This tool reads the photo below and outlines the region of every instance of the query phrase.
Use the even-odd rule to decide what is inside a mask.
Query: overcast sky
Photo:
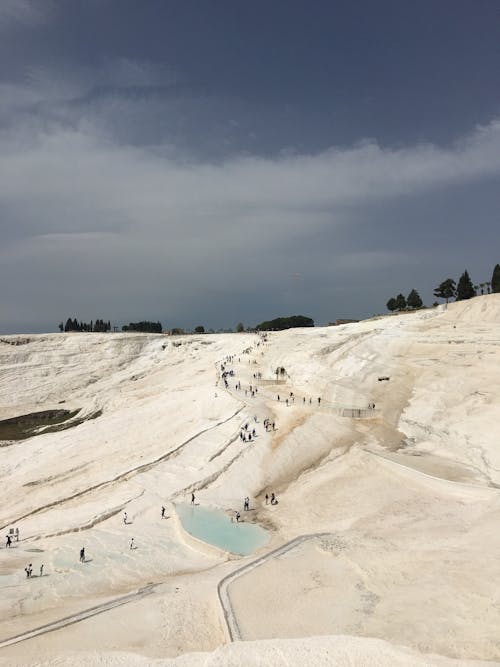
[[[321,325],[340,317],[360,318],[384,311],[388,298],[417,288],[426,304],[433,303],[432,289],[448,276],[457,279],[466,267],[475,283],[489,280],[500,253],[500,4],[496,0],[19,0],[0,1],[0,333],[55,331],[60,320],[104,318],[116,325],[144,319],[160,320],[165,327],[233,327],[241,321],[248,326],[279,315],[305,314]]]

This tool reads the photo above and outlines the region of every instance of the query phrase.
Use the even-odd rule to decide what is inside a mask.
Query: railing
[[[275,379],[256,379],[259,384],[267,386],[272,385],[277,385],[286,384],[286,380],[285,378]]]

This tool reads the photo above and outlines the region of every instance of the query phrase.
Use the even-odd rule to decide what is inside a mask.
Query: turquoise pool
[[[250,554],[267,543],[269,539],[267,532],[257,525],[244,522],[233,522],[223,511],[196,505],[180,504],[175,508],[184,529],[193,536],[223,550],[242,556]],[[245,518],[244,511],[241,518]]]

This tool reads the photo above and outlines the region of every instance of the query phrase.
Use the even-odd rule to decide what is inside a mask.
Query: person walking
[[[126,526],[128,518],[127,512],[124,512],[123,515],[123,522]]]
[[[133,550],[135,547],[134,542],[134,538],[132,537],[130,541],[130,545],[129,546],[130,550]]]
[[[85,562],[85,549],[83,546],[80,551],[80,562]]]
[[[194,505],[195,501],[195,496],[194,492],[192,492],[191,497],[191,505]]]
[[[166,507],[162,506],[161,511],[161,518],[163,519],[165,516],[165,508]]]
[[[266,505],[267,505],[269,500],[269,496],[267,492],[265,496]]]
[[[11,542],[12,542],[10,534],[9,533],[6,537],[6,548],[10,548],[11,546]]]
[[[43,577],[43,572],[44,566],[43,562],[40,566],[40,575],[38,576]]]
[[[239,511],[236,511],[236,515],[235,513],[236,518],[236,522],[239,522],[241,517],[241,515]]]

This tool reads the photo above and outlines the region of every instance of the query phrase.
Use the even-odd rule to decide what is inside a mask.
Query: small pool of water
[[[238,523],[233,521],[222,511],[197,505],[179,504],[175,508],[184,529],[193,536],[223,550],[239,555],[247,555],[264,546],[269,540],[268,533],[260,526],[242,521]],[[244,511],[241,516],[244,520]]]

